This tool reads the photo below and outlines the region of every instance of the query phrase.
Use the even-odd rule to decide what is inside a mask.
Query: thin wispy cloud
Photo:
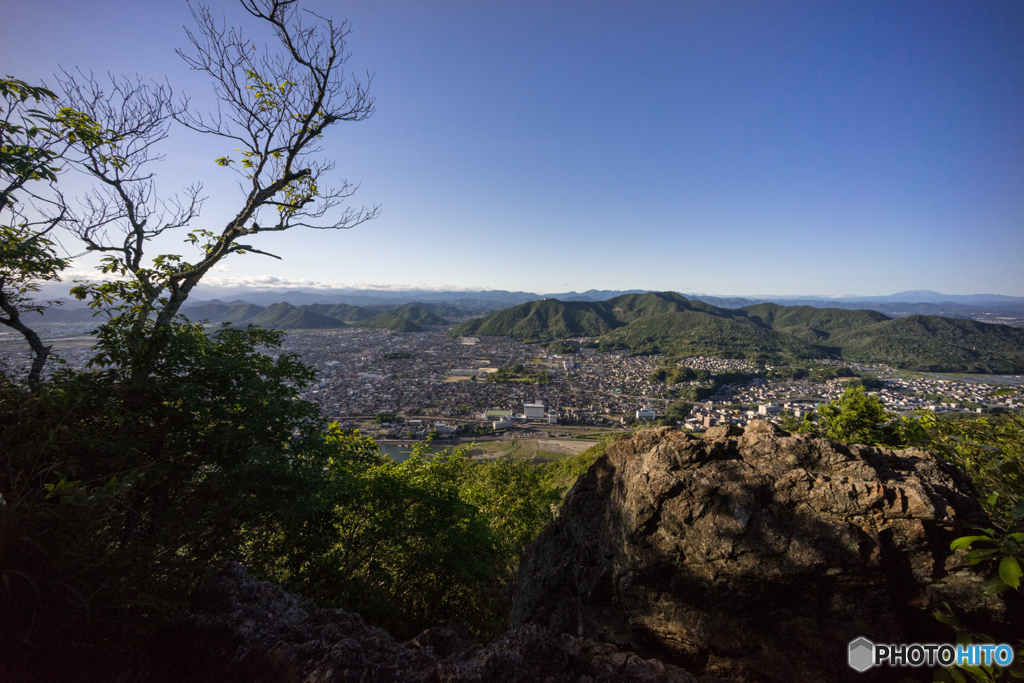
[[[208,277],[203,280],[200,287],[231,289],[245,288],[254,290],[267,289],[341,290],[374,290],[399,292],[416,290],[435,291],[481,291],[489,288],[475,285],[465,286],[443,284],[439,285],[424,283],[381,283],[369,282],[347,283],[307,279],[284,278],[270,275],[235,277]]]

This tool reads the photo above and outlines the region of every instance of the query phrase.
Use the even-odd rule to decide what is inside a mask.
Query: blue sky
[[[372,73],[378,112],[369,121],[335,127],[324,143],[341,176],[362,183],[356,202],[383,205],[381,218],[348,231],[296,231],[264,237],[256,247],[281,255],[283,262],[253,255],[234,258],[215,276],[225,282],[284,285],[401,285],[549,291],[638,288],[714,294],[883,294],[910,289],[1024,295],[1024,8],[1021,2],[600,2],[381,1],[308,3],[316,12],[351,21],[349,68]],[[208,84],[185,69],[173,50],[186,44],[183,26],[192,24],[186,3],[40,1],[9,6],[0,54],[7,73],[26,80],[49,79],[59,65],[168,80],[201,107],[210,105]],[[240,195],[231,176],[212,163],[231,146],[176,131],[158,177],[165,191],[202,179],[210,196],[198,227],[219,228],[238,210]],[[235,3],[218,0],[213,8],[244,27],[249,19]],[[160,243],[161,250],[188,253],[175,243]]]

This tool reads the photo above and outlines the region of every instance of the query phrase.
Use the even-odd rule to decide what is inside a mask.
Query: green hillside
[[[264,307],[248,304],[227,305],[223,304],[203,304],[198,306],[194,306],[181,309],[181,314],[193,321],[207,320],[211,323],[231,323],[237,325],[245,324],[265,311]]]
[[[604,302],[566,302],[548,300],[525,303],[460,325],[451,332],[452,336],[479,335],[509,336],[522,341],[542,341],[587,335],[607,348],[624,348],[636,353],[654,353],[791,360],[810,358],[839,358],[860,362],[879,362],[917,371],[1012,373],[1024,371],[1024,330],[1007,326],[933,316],[916,316],[892,319],[876,311],[761,304],[738,309],[722,309],[672,293],[627,294]]]
[[[456,327],[450,334],[457,336],[475,335],[496,336],[509,336],[522,341],[540,340],[544,341],[559,338],[582,336],[595,337],[605,334],[623,325],[612,313],[608,302],[563,302],[551,299],[526,303],[499,311],[487,317],[468,321]]]
[[[480,315],[489,311],[478,306],[468,306],[450,303],[426,303],[418,302],[413,304],[438,316],[443,317],[456,317],[470,315]]]
[[[428,309],[427,305],[413,303],[401,306],[355,306],[344,304],[312,304],[301,306],[303,309],[350,323],[354,323],[370,320],[387,312],[404,319],[416,325],[430,326],[447,324],[447,321],[433,311]],[[445,307],[451,310],[458,310],[453,307]]]
[[[969,320],[916,315],[888,320],[874,325],[837,334],[829,340],[829,344],[840,348],[843,358],[865,362],[881,362],[900,368],[921,371],[1010,374],[1024,372],[1024,329]]]
[[[348,323],[355,326],[406,332],[421,331],[420,325],[435,325],[448,324],[445,320],[431,312],[411,304],[382,311],[380,307],[360,307],[343,304],[311,304],[296,307],[285,302],[265,307],[248,304],[239,305],[205,304],[184,309],[182,313],[192,320],[207,320],[212,323],[230,323],[234,325],[253,324],[276,329],[318,329],[347,327]]]
[[[105,321],[105,316],[96,317],[94,309],[88,308],[65,308],[58,306],[51,306],[42,312],[43,322],[50,323],[85,323],[94,322],[98,325]],[[24,315],[25,322],[30,322],[35,316],[35,314]]]
[[[383,312],[371,318],[354,323],[356,327],[388,330],[396,332],[419,332],[423,329],[418,325],[396,315],[390,312]]]
[[[286,303],[279,303],[264,308],[259,314],[243,322],[268,328],[288,330],[301,329],[315,329],[348,327],[345,323],[337,319],[299,308]],[[241,324],[240,321],[231,320],[235,324]]]
[[[353,306],[345,304],[308,304],[300,307],[300,308],[319,314],[347,322],[356,322],[369,319],[378,314],[380,310],[369,310],[364,307]]]
[[[810,306],[783,306],[771,303],[765,303],[737,309],[747,314],[754,323],[767,325],[772,329],[813,341],[827,339],[834,333],[860,328],[890,319],[889,317],[873,310],[853,310],[834,308],[814,308]],[[801,335],[801,330],[805,330],[811,334]]]
[[[621,323],[630,323],[643,317],[665,313],[670,313],[688,311],[696,311],[718,316],[734,317],[734,312],[727,309],[719,309],[709,304],[700,301],[690,300],[674,292],[649,292],[642,294],[632,294],[624,295],[610,299],[604,303],[609,305],[614,316]]]
[[[419,326],[430,326],[447,324],[447,321],[434,313],[423,308],[416,304],[408,304],[391,309],[388,312]]]
[[[608,345],[626,347],[636,353],[661,353],[680,356],[701,355],[742,358],[759,354],[796,358],[817,358],[823,355],[821,350],[794,337],[758,325],[742,316],[732,317],[696,311],[680,311],[646,316],[601,337],[600,341]]]

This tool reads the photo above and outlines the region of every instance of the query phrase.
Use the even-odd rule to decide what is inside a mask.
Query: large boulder
[[[179,623],[174,633],[161,640],[159,651],[141,660],[131,671],[123,669],[106,679],[137,683],[175,683],[182,681],[233,683],[520,683],[573,681],[583,683],[713,683],[713,679],[697,679],[678,667],[642,657],[608,644],[562,634],[531,624],[509,631],[486,646],[474,643],[465,627],[446,623],[429,629],[407,643],[396,642],[386,631],[367,625],[359,615],[335,609],[319,609],[277,585],[252,579],[239,564],[233,563],[196,595],[193,614]]]
[[[642,431],[617,441],[579,480],[567,496],[558,518],[524,551],[514,591],[510,628],[536,623],[556,632],[609,643],[680,665],[690,671],[740,681],[804,682],[885,680],[896,672],[890,669],[858,674],[847,666],[847,644],[861,635],[876,643],[952,642],[953,633],[933,618],[932,610],[947,601],[963,621],[995,636],[1021,633],[1021,607],[981,593],[982,576],[962,562],[964,551],[950,552],[949,545],[966,525],[985,522],[970,483],[954,469],[925,452],[839,444],[802,435],[791,436],[767,422],[754,422],[745,429],[728,425],[712,428],[701,438],[666,428]]]

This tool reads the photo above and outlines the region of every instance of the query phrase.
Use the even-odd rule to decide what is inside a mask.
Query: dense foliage
[[[675,367],[660,368],[647,377],[648,381],[661,382],[670,385],[696,380],[703,381],[710,378],[710,372],[706,370],[697,371],[687,366],[680,365]]]
[[[488,374],[487,382],[509,383],[536,384],[546,385],[550,383],[550,377],[546,370],[527,368],[520,364],[509,367],[499,367],[496,372]]]
[[[296,399],[297,391],[312,379],[314,372],[287,353],[272,359],[257,348],[279,344],[280,336],[264,330],[222,330],[209,337],[195,325],[175,324],[162,336],[163,352],[149,374],[141,378],[114,364],[88,372],[61,371],[39,392],[27,399],[14,385],[4,383],[0,406],[0,450],[5,454],[0,482],[0,565],[5,586],[4,643],[16,643],[29,634],[45,641],[49,630],[88,622],[101,628],[77,631],[78,637],[103,638],[126,619],[154,615],[180,601],[194,583],[236,554],[246,541],[243,530],[271,527],[305,513],[326,459],[317,407]],[[116,360],[122,351],[113,339],[101,339],[99,359]]]
[[[320,486],[313,496],[314,513],[272,530],[253,530],[245,562],[257,575],[274,580],[322,605],[349,609],[400,637],[408,637],[442,619],[462,620],[479,632],[491,629],[501,602],[492,600],[501,547],[481,510],[459,494],[465,479],[466,464],[461,454],[444,452],[427,458],[425,448],[419,449],[401,464],[380,453],[373,440],[335,430],[326,438],[331,454]]]
[[[547,345],[548,351],[555,354],[566,355],[571,355],[577,353],[576,345],[562,341],[556,341]]]
[[[684,400],[679,400],[671,402],[659,420],[659,424],[670,426],[674,426],[678,423],[683,421],[690,416],[692,409],[692,403]]]

